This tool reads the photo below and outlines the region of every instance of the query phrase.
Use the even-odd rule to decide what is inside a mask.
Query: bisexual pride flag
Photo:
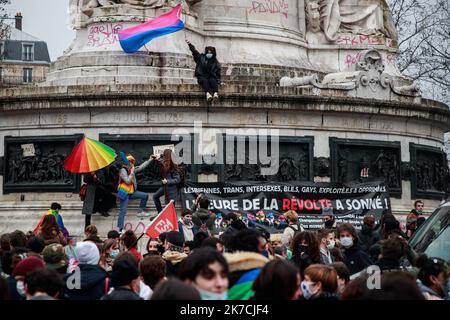
[[[155,38],[168,34],[176,32],[184,28],[184,23],[181,19],[181,4],[178,5],[168,12],[145,23],[119,31],[119,38],[121,46],[126,53],[133,53],[138,51],[143,46]]]

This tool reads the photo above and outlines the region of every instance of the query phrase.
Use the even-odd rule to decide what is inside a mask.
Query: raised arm
[[[191,51],[195,62],[198,63],[198,62],[200,58],[200,54],[197,50],[194,45],[191,44],[189,40],[186,40]]]

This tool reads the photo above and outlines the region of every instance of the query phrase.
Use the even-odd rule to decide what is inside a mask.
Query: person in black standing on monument
[[[221,68],[220,64],[217,59],[216,53],[216,49],[211,46],[206,46],[204,54],[200,54],[196,49],[190,42],[191,41],[187,40],[186,41],[193,55],[194,60],[196,64],[195,76],[206,94],[207,101],[216,100],[219,98],[218,89],[221,81]]]

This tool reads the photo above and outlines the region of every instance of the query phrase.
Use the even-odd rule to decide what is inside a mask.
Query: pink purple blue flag
[[[181,19],[181,4],[179,4],[168,12],[145,23],[119,31],[119,38],[121,46],[126,53],[133,53],[138,51],[143,46],[155,38],[168,34],[176,32],[184,28],[184,23]]]

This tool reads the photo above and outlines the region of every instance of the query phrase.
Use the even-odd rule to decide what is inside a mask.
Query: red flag
[[[178,227],[177,216],[174,203],[172,200],[162,211],[151,223],[148,227],[146,233],[150,238],[156,238],[162,233],[173,231],[179,231]]]

